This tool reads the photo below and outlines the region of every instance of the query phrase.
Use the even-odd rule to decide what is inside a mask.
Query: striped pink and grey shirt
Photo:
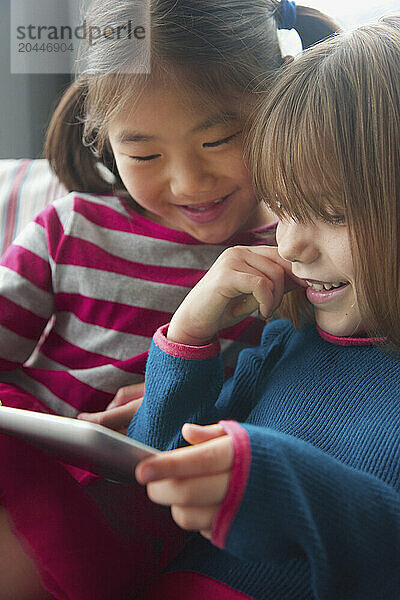
[[[275,226],[269,226],[237,234],[223,245],[204,244],[185,233],[155,223],[135,212],[128,202],[115,196],[70,193],[45,208],[13,242],[0,262],[0,381],[16,385],[35,401],[21,408],[48,411],[74,417],[78,412],[103,410],[120,387],[143,380],[145,363],[152,336],[159,326],[168,321],[188,292],[197,282],[225,247],[237,244],[274,244]],[[221,333],[221,345],[226,357],[226,367],[233,367],[238,353],[244,346],[256,344],[262,327],[257,319],[249,318],[238,325]]]

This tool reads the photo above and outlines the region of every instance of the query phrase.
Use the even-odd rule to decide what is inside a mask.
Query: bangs
[[[284,139],[279,144],[282,150],[282,156],[278,157],[276,145],[266,142],[265,155],[269,157],[266,169],[256,174],[257,180],[256,186],[260,197],[281,220],[289,218],[297,222],[307,222],[319,219],[328,222],[335,223],[345,218],[345,200],[343,196],[343,186],[339,184],[340,180],[340,169],[332,159],[332,144],[328,144],[326,139],[320,131],[312,132],[307,125],[307,136],[303,135],[301,131],[290,132],[290,138]]]
[[[310,76],[298,71],[296,79],[292,76],[297,67],[291,65],[290,94],[286,94],[285,69],[277,76],[278,83],[271,91],[264,94],[255,110],[245,143],[245,155],[252,174],[257,194],[279,218],[290,218],[298,222],[304,222],[318,218],[333,222],[345,217],[346,205],[343,182],[346,177],[346,160],[340,142],[343,132],[339,110],[332,103],[332,91],[325,80],[323,85],[318,85],[318,73]]]

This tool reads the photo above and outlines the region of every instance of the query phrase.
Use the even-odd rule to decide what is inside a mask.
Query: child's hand
[[[201,426],[189,424],[185,424],[182,430],[183,437],[193,446],[178,449],[145,459],[136,468],[136,477],[139,483],[147,485],[147,493],[150,499],[159,504],[170,506],[173,519],[182,529],[200,531],[203,536],[210,539],[212,523],[228,490],[233,460],[233,443],[220,425]]]
[[[280,304],[284,293],[297,286],[300,282],[291,275],[291,263],[279,257],[277,248],[263,245],[254,247],[240,246],[227,249],[218,258],[214,264],[187,296],[174,315],[169,326],[167,337],[172,341],[190,345],[203,345],[212,340],[218,331],[237,323],[257,309],[267,318]]]
[[[120,388],[112,401],[108,405],[104,411],[93,413],[80,413],[77,418],[102,425],[123,434],[127,432],[130,422],[142,403],[144,392],[144,382],[143,382]]]

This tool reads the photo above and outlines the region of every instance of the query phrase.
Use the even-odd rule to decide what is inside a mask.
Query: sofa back
[[[50,169],[48,161],[44,159],[1,159],[0,164],[0,254],[1,256],[21,230],[49,203],[65,195],[67,191]]]

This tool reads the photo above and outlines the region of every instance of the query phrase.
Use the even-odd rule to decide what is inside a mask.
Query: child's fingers
[[[144,381],[142,382],[119,388],[115,396],[111,402],[107,405],[106,410],[127,404],[129,402],[136,399],[144,397]]]
[[[216,515],[220,507],[220,503],[216,505],[206,506],[199,506],[183,507],[175,505],[171,507],[171,514],[175,522],[183,529],[190,531],[209,530]]]
[[[149,498],[154,502],[161,505],[169,506],[173,505],[182,506],[200,506],[221,503],[227,493],[229,482],[230,472],[226,472],[215,475],[211,475],[181,479],[165,479],[158,481],[154,481],[147,484],[147,493]]]
[[[249,248],[246,254],[245,260],[246,264],[256,268],[263,277],[258,284],[258,288],[253,293],[260,305],[266,304],[265,299],[266,297],[268,304],[270,301],[269,297],[272,293],[272,307],[270,312],[279,306],[285,291],[285,269],[282,264],[282,259],[277,255],[273,260],[267,257],[260,253]],[[269,285],[266,285],[267,281]]]
[[[168,331],[168,340],[191,345],[203,345],[213,339],[217,331],[233,325],[258,309],[267,319],[281,302],[285,289],[285,270],[282,264],[283,260],[279,255],[276,248],[258,247],[258,251],[253,251],[253,247],[237,246],[224,251],[201,280],[189,293],[172,318]]]
[[[142,484],[146,484],[152,481],[169,478],[179,478],[192,477],[211,474],[222,473],[231,469],[233,462],[233,445],[230,436],[223,436],[203,443],[162,453],[153,457],[149,457],[138,464],[135,471],[138,482]]]
[[[202,318],[212,322],[214,313],[219,324],[218,328],[222,328],[232,325],[232,316],[235,320],[239,317],[243,318],[258,309],[260,305],[265,305],[272,311],[275,303],[274,292],[275,285],[273,281],[262,273],[255,271],[242,261],[240,268],[221,271],[214,280],[213,286],[217,289],[217,293],[211,295],[208,304],[204,305],[204,294],[201,294],[200,299],[202,306],[200,307]]]
[[[125,434],[133,417],[136,413],[140,406],[143,398],[139,398],[119,407],[96,413],[80,413],[77,418],[101,425]]]
[[[292,274],[292,266],[291,262],[283,258],[279,255],[277,247],[273,247],[264,245],[256,246],[246,247],[247,250],[254,255],[259,255],[263,263],[258,263],[258,269],[263,272],[263,266],[267,264],[264,258],[267,258],[284,269],[284,291],[286,292],[297,287],[306,287],[305,282]]]
[[[285,275],[291,274],[291,267],[289,262],[282,259],[279,255],[277,249],[265,246],[253,247],[244,247],[240,246],[227,250],[221,257],[220,263],[224,267],[216,271],[222,283],[221,289],[228,284],[234,295],[238,292],[252,294],[261,307],[262,312],[271,313],[280,303],[285,290]],[[238,314],[243,314],[242,310],[238,306]]]
[[[221,425],[215,424],[204,426],[199,425],[190,423],[186,423],[182,428],[182,434],[185,440],[192,445],[204,442],[219,437],[226,435],[226,433]]]
[[[262,271],[264,266],[266,263],[265,259],[279,265],[290,275],[292,271],[291,266],[291,262],[287,260],[282,258],[279,254],[277,246],[260,245],[256,246],[244,246],[243,248],[251,254],[260,256],[260,261],[257,268]]]
[[[249,292],[243,292],[249,294],[241,299],[233,307],[231,312],[234,318],[243,317],[252,314],[254,311],[259,309],[262,314],[266,317],[271,314],[275,307],[279,305],[280,301],[276,300],[275,296],[278,298],[277,288],[275,288],[270,280],[262,276],[252,276],[252,284]],[[246,290],[243,285],[243,290]]]

